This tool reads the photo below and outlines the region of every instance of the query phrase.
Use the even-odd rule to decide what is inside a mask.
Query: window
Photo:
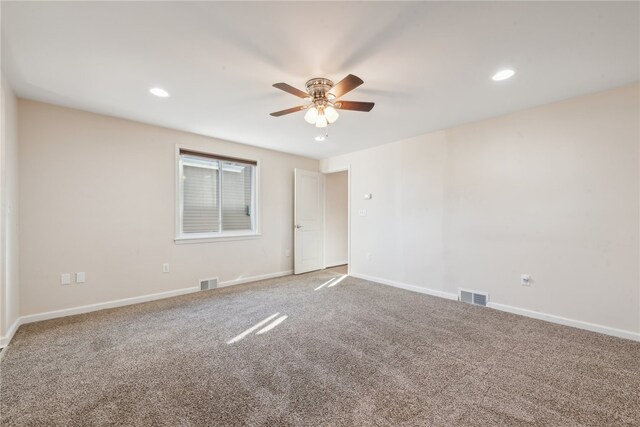
[[[227,238],[257,235],[256,206],[256,176],[257,162],[249,160],[237,159],[182,149],[179,152],[179,207],[178,240]]]

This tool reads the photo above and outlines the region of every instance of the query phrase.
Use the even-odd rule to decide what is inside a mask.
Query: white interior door
[[[294,169],[294,274],[298,274],[321,269],[323,268],[324,238],[324,176],[318,172]]]

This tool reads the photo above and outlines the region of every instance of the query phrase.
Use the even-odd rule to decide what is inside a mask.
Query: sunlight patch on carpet
[[[227,340],[227,344],[232,344],[237,342],[241,340],[252,332],[258,329],[279,315],[280,313],[279,312],[270,316],[254,325],[235,337],[228,341]]]
[[[343,275],[343,276],[339,278],[329,285],[328,288],[332,287],[336,285],[348,277],[347,275]]]
[[[269,331],[270,330],[274,328],[288,318],[288,316],[287,315],[283,315],[256,333],[256,335],[259,335]]]
[[[314,291],[317,291],[330,283],[336,279],[337,278],[333,278],[331,279],[314,289]]]

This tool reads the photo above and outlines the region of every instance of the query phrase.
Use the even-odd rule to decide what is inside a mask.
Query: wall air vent
[[[459,289],[459,295],[458,300],[467,303],[475,305],[486,306],[488,301],[488,294],[486,293],[474,291],[465,290]]]
[[[218,284],[218,278],[212,278],[208,279],[201,279],[200,282],[200,287],[201,291],[206,290],[214,289],[217,288]]]

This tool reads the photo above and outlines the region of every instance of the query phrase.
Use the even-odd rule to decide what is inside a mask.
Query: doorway
[[[325,173],[295,168],[294,176],[294,275],[323,269],[327,269],[339,274],[346,275],[350,273],[350,168],[329,171]]]
[[[324,267],[328,270],[341,274],[348,274],[349,270],[348,261],[349,263],[349,170],[344,170],[325,174],[325,188],[324,243]]]

